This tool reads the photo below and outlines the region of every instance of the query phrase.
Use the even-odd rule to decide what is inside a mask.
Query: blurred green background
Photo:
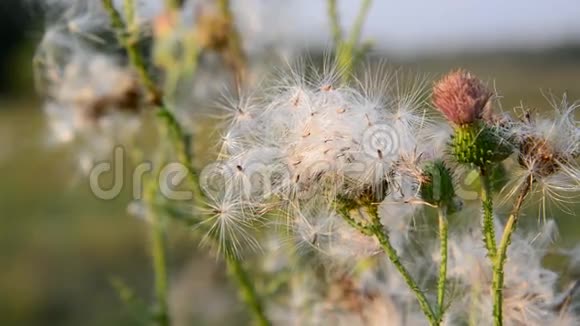
[[[21,6],[21,0],[1,0],[0,6],[0,325],[130,325],[130,318],[110,283],[112,277],[124,278],[143,298],[150,298],[152,278],[147,250],[147,229],[144,222],[127,214],[128,192],[113,201],[103,201],[91,195],[87,180],[75,172],[74,154],[70,148],[49,146],[47,142],[48,129],[43,115],[41,101],[34,93],[31,64],[34,47],[42,32],[42,20],[31,9]],[[580,47],[564,46],[545,50],[489,52],[482,54],[444,56],[406,61],[388,60],[394,66],[402,65],[403,69],[435,76],[452,68],[463,67],[473,71],[485,80],[493,81],[504,98],[502,102],[505,109],[523,104],[540,109],[549,107],[540,90],[560,96],[566,90],[570,99],[580,99]],[[221,269],[213,258],[199,258],[196,245],[185,231],[172,230],[171,261],[173,283],[190,278],[220,282],[223,275],[214,272]],[[560,244],[569,248],[579,237],[580,225],[573,214],[559,216]],[[193,291],[186,303],[193,311],[207,302],[204,285],[192,284]],[[232,295],[214,299],[220,301],[235,300]]]

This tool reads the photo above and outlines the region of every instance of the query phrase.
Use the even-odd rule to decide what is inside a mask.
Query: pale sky
[[[566,41],[580,41],[580,0],[487,0],[483,1],[467,0],[374,0],[364,30],[364,36],[375,41],[378,49],[387,49],[405,54],[411,54],[419,52],[452,52],[456,50],[473,50],[500,47],[506,48],[539,47],[558,45]],[[329,43],[329,31],[325,0],[262,0],[270,3],[270,8],[282,3],[282,12],[276,14],[281,16],[270,22],[272,29],[280,28],[287,31],[291,39],[306,46]],[[358,11],[360,0],[338,0],[343,26],[351,24]],[[244,4],[246,0],[239,0],[237,5]]]
[[[415,54],[462,51],[476,51],[480,49],[507,48],[541,48],[573,42],[580,44],[580,0],[374,0],[363,31],[363,38],[375,40],[377,50],[386,49],[397,54],[408,56]],[[326,0],[231,0],[236,17],[250,44],[281,43],[289,48],[300,47],[318,47],[327,48],[331,45]],[[343,27],[349,27],[357,14],[361,0],[337,0]],[[163,0],[139,0],[147,7],[149,12],[158,12],[163,5]],[[120,5],[123,0],[115,0]]]

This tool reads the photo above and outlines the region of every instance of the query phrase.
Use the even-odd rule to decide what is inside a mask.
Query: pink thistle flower
[[[482,118],[485,114],[487,104],[493,93],[487,89],[480,79],[470,73],[463,70],[458,70],[448,74],[435,84],[433,90],[433,103],[438,110],[450,121],[456,125],[470,124]]]

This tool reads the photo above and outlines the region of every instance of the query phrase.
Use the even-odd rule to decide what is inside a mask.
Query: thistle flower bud
[[[471,124],[482,118],[488,109],[487,105],[493,93],[487,89],[480,79],[468,72],[462,70],[458,70],[448,74],[435,84],[433,90],[433,102],[436,108],[444,115],[446,119],[458,126],[466,124]]]
[[[499,162],[511,155],[512,149],[510,145],[502,135],[502,127],[492,113],[489,103],[492,94],[479,79],[470,73],[463,70],[459,70],[446,75],[443,79],[436,83],[433,89],[433,102],[436,108],[453,124],[455,131],[451,142],[452,152],[459,163],[473,164],[480,167],[495,162]]]
[[[496,162],[500,162],[507,158],[512,152],[512,145],[505,139],[501,135],[497,128],[488,126],[483,124],[466,125],[456,128],[451,141],[451,146],[452,152],[456,159],[459,163],[472,164],[481,167]]]

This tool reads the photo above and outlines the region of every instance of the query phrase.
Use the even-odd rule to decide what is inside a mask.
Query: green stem
[[[350,34],[350,38],[349,43],[353,44],[353,46],[357,45],[359,42],[362,30],[362,27],[366,19],[369,10],[373,0],[364,0],[361,5],[360,9]]]
[[[160,326],[166,326],[170,325],[169,317],[167,296],[168,292],[168,283],[166,255],[166,234],[164,225],[159,214],[153,214],[152,219],[152,246],[153,266],[155,278],[155,290],[157,306],[155,316],[156,324]]]
[[[371,230],[369,226],[364,225],[353,218],[351,217],[350,212],[350,211],[354,208],[348,205],[337,205],[337,211],[350,226],[367,236],[373,236],[372,230]]]
[[[327,0],[328,15],[330,20],[331,29],[333,40],[336,46],[342,42],[342,34],[338,12],[337,7],[337,0]]]
[[[102,0],[103,6],[111,21],[111,24],[116,33],[119,43],[124,47],[132,67],[135,69],[139,77],[149,94],[149,100],[156,105],[160,104],[161,98],[160,93],[153,79],[149,73],[145,64],[145,62],[137,47],[137,39],[134,39],[129,36],[130,34],[119,12],[115,8],[112,0]]]
[[[438,325],[438,320],[430,304],[425,295],[406,268],[404,267],[396,250],[392,245],[388,235],[380,221],[377,210],[377,205],[371,204],[367,206],[368,211],[372,218],[371,224],[365,225],[355,221],[351,218],[347,208],[339,206],[338,212],[348,223],[360,232],[366,235],[372,235],[377,239],[381,247],[388,257],[391,262],[399,272],[410,289],[415,295],[421,309],[431,325]]]
[[[180,8],[180,5],[181,1],[177,0],[165,0],[165,9],[170,10],[175,10]]]
[[[177,153],[178,160],[188,168],[188,178],[193,190],[195,201],[201,201],[203,197],[196,171],[193,169],[192,156],[189,150],[189,139],[173,113],[164,105],[156,84],[146,68],[144,59],[138,50],[135,43],[127,38],[127,30],[120,14],[114,7],[113,0],[102,0],[103,6],[110,18],[112,26],[116,32],[119,43],[124,46],[131,64],[138,73],[142,82],[152,96],[153,102],[159,109],[159,115],[167,128]],[[156,277],[156,291],[158,298],[160,311],[166,311],[160,315],[159,320],[169,322],[167,311],[167,300],[159,300],[159,297],[166,294],[167,282],[165,263],[165,246],[164,231],[161,222],[154,218],[153,245],[154,266]],[[264,313],[260,299],[256,293],[242,265],[233,257],[226,255],[226,260],[232,276],[236,279],[242,297],[259,325],[269,325]]]
[[[144,191],[144,201],[147,205],[148,215],[148,219],[151,223],[151,251],[154,276],[155,296],[156,307],[153,315],[156,326],[166,326],[170,325],[167,296],[168,292],[168,280],[166,256],[167,255],[166,240],[166,231],[164,222],[157,209],[157,181],[161,166],[161,162],[157,162],[156,167],[151,176],[147,180],[146,187]]]
[[[226,263],[231,276],[237,281],[240,295],[242,299],[248,307],[254,319],[254,323],[259,326],[268,326],[270,323],[265,314],[262,304],[246,271],[239,260],[235,256],[226,254]]]
[[[168,129],[169,136],[173,145],[174,146],[178,161],[188,169],[188,173],[187,175],[189,186],[193,193],[193,198],[196,200],[201,200],[203,196],[199,181],[199,177],[193,166],[193,157],[190,148],[189,140],[190,136],[185,133],[181,125],[177,120],[174,114],[172,114],[170,110],[163,106],[158,109],[160,110],[158,115]]]
[[[350,32],[348,40],[344,40],[340,28],[340,21],[335,0],[328,0],[328,13],[330,20],[332,33],[336,48],[337,58],[337,63],[340,70],[342,81],[344,83],[348,82],[351,77],[352,71],[356,65],[361,56],[359,54],[365,51],[356,51],[359,44],[363,25],[365,21],[372,2],[372,0],[366,0],[362,1],[360,9]]]
[[[520,192],[517,198],[512,211],[505,226],[499,246],[493,269],[492,285],[493,297],[493,309],[494,325],[499,326],[503,325],[503,318],[502,314],[503,304],[504,266],[507,259],[507,251],[510,244],[512,235],[516,229],[519,218],[521,208],[526,197],[529,193],[531,189],[532,183],[532,179],[527,179],[521,187]]]
[[[489,173],[489,171],[482,167],[480,171],[481,189],[481,198],[483,213],[482,229],[484,242],[490,259],[492,262],[497,254],[493,209],[493,203]]]
[[[128,31],[128,37],[133,39],[137,36],[138,32],[138,28],[136,20],[136,11],[135,0],[124,0],[123,6],[125,12],[126,18],[127,23],[126,23]]]
[[[395,249],[391,244],[388,234],[384,231],[382,225],[373,225],[372,229],[375,236],[391,262],[397,269],[410,289],[415,295],[420,307],[431,325],[438,325],[437,319],[424,293],[419,287],[405,267],[403,265]]]
[[[444,304],[446,288],[447,269],[448,251],[448,225],[446,207],[439,207],[438,210],[439,232],[440,246],[440,255],[441,259],[439,272],[437,301],[439,309],[438,317],[440,322],[442,321],[444,313]]]
[[[255,324],[261,326],[271,325],[265,314],[262,303],[258,294],[240,260],[239,261],[234,252],[226,249],[223,253],[230,278],[235,281],[239,292],[240,298],[248,307]],[[165,211],[172,217],[183,222],[187,225],[196,227],[200,232],[212,235],[211,230],[199,220],[184,214],[178,210],[174,210],[170,207],[165,207]],[[217,245],[221,240],[213,234],[211,240]]]
[[[114,7],[113,0],[102,0],[103,5],[110,18],[112,26],[116,32],[119,43],[125,48],[131,65],[138,73],[141,81],[153,97],[158,97],[160,93],[153,79],[147,70],[144,59],[136,47],[135,42],[131,42],[127,37],[126,27],[119,13]],[[194,192],[194,196],[198,199],[201,194],[197,174],[193,169],[192,158],[186,139],[188,138],[181,125],[177,120],[175,116],[162,102],[161,98],[155,98],[154,103],[159,107],[159,115],[169,130],[169,134],[173,141],[172,142],[175,146],[179,162],[188,168],[189,172],[188,177]],[[134,6],[134,0],[126,0],[125,6]]]

